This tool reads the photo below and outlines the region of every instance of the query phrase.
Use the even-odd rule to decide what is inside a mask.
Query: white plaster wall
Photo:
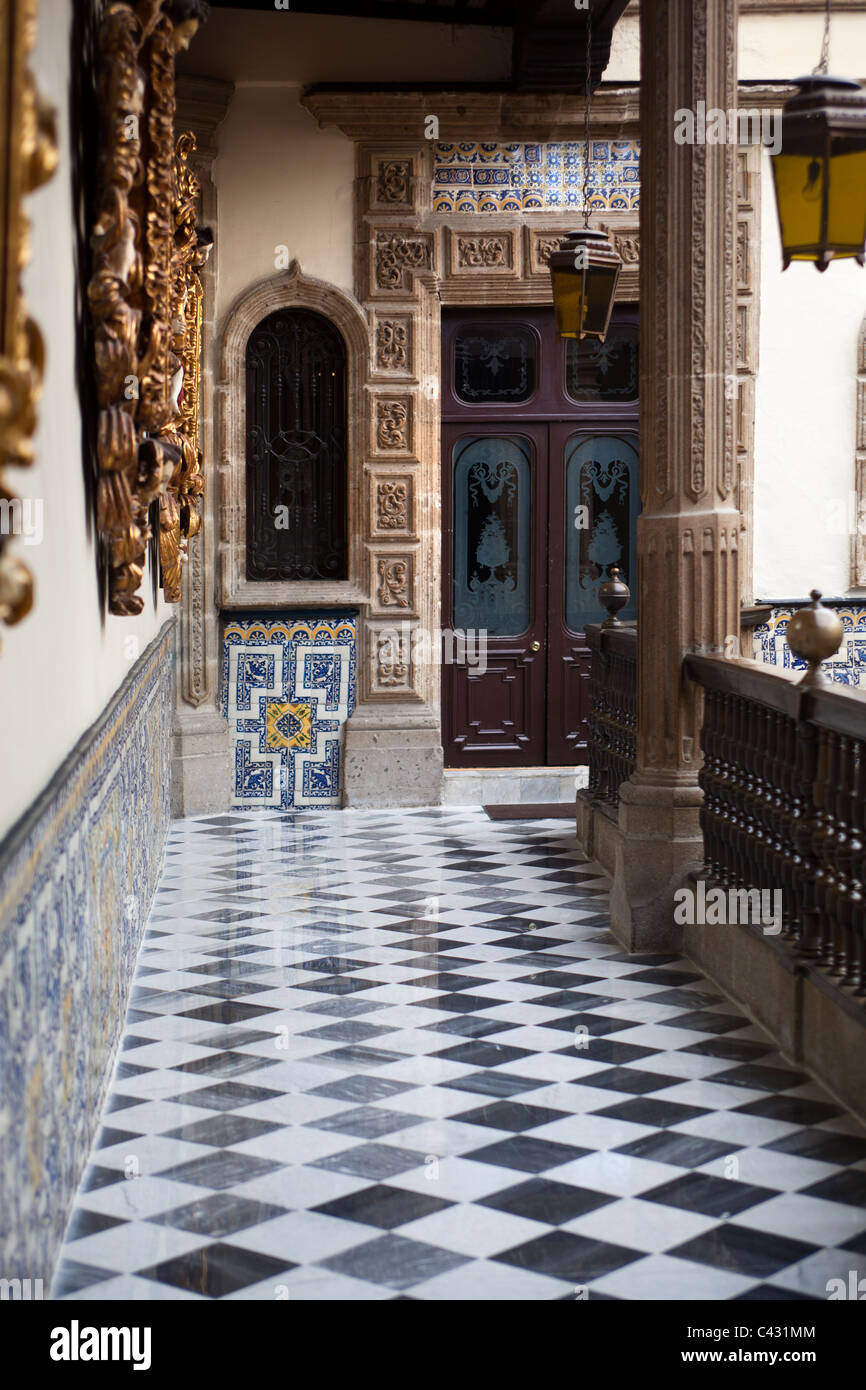
[[[239,83],[219,135],[219,154],[213,170],[219,193],[219,271],[217,297],[217,322],[221,324],[227,310],[241,292],[262,278],[275,273],[277,247],[287,247],[289,258],[299,260],[304,274],[327,281],[350,293],[353,289],[353,207],[354,143],[335,129],[319,130],[315,120],[299,103],[300,83]]]
[[[24,281],[31,314],[44,332],[47,360],[36,441],[36,462],[30,470],[7,469],[5,479],[18,496],[43,500],[44,537],[40,545],[13,544],[36,576],[35,610],[15,628],[0,628],[0,766],[0,835],[4,834],[40,792],[84,732],[96,719],[171,610],[163,604],[153,613],[150,575],[145,577],[146,610],[138,619],[100,618],[93,539],[89,532],[81,452],[80,414],[75,376],[73,224],[69,145],[69,32],[73,0],[53,0],[41,9],[37,48],[32,66],[41,91],[57,106],[60,162],[53,180],[29,199],[32,257]]]
[[[786,81],[810,73],[819,61],[824,25],[823,11],[798,12],[793,8],[776,14],[741,13],[738,34],[738,62],[740,81]],[[844,12],[834,8],[831,18],[829,71],[837,75],[862,79],[866,74],[866,12]]]
[[[741,11],[738,29],[738,72],[741,81],[786,81],[809,72],[816,66],[820,55],[825,15],[819,11],[798,12],[793,5],[789,10],[772,14]],[[866,13],[833,11],[831,21],[830,70],[840,75],[861,78],[866,74],[863,58],[866,41]],[[632,0],[615,27],[612,40],[610,60],[604,74],[605,83],[639,82],[640,67],[639,2]]]
[[[794,264],[782,273],[780,240],[769,158],[765,152],[762,176],[762,247],[759,369],[756,386],[755,451],[755,594],[764,598],[805,597],[813,586],[830,596],[841,596],[849,590],[848,504],[854,484],[856,342],[866,311],[866,271],[851,261],[837,262],[821,274],[809,263]]]

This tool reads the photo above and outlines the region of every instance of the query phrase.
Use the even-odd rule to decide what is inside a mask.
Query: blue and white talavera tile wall
[[[223,696],[232,742],[233,768],[233,805],[248,808],[308,809],[340,807],[343,727],[355,706],[357,655],[357,616],[353,613],[326,613],[322,614],[239,617],[227,622],[224,629],[223,662]]]
[[[857,604],[833,606],[842,623],[844,631],[843,643],[835,657],[823,663],[822,669],[833,682],[866,688],[866,607]],[[793,656],[785,640],[786,626],[796,610],[790,607],[780,607],[774,609],[766,623],[759,624],[754,630],[755,656],[763,662],[795,670],[806,670],[806,663]]]
[[[140,942],[161,871],[170,815],[170,745],[173,699],[171,622],[145,652],[99,721],[80,742],[38,801],[0,846],[0,1278],[43,1279],[47,1288],[69,1212],[103,1108],[112,1060],[123,1029],[128,994]]]
[[[585,148],[583,142],[568,141],[543,143],[439,142],[434,150],[433,211],[437,213],[471,213],[582,210],[585,161]],[[590,209],[601,211],[633,212],[639,208],[640,182],[638,140],[592,140],[588,187]]]

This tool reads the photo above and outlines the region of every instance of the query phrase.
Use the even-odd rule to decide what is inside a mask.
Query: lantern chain
[[[824,29],[822,43],[821,56],[818,64],[812,73],[826,75],[828,71],[829,61],[830,26],[831,14],[831,0],[826,0]]]

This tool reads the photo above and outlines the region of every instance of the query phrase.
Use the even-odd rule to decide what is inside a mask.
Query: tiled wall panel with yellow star
[[[223,701],[233,738],[234,806],[292,809],[339,807],[341,800],[341,758],[343,725],[355,708],[357,621],[355,613],[334,614],[262,616],[233,619],[225,625],[223,647]]]

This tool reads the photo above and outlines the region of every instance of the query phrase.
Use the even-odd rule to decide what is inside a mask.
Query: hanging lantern
[[[587,14],[586,45],[585,134],[583,196],[584,228],[571,232],[549,259],[557,332],[561,337],[582,340],[587,337],[596,337],[603,343],[609,326],[622,261],[605,233],[590,229],[591,102],[592,9]]]
[[[833,259],[854,258],[863,266],[866,241],[866,91],[855,81],[816,73],[797,81],[798,91],[783,107],[780,152],[773,156],[773,169],[783,253],[783,270],[794,260],[811,261],[823,272]]]
[[[773,170],[785,270],[793,260],[812,261],[822,273],[833,259],[854,258],[862,267],[866,242],[866,92],[856,81],[828,76],[832,0],[826,0],[821,56],[817,66],[810,75],[797,81],[798,92],[783,107],[780,151],[773,156]]]
[[[570,233],[562,245],[549,258],[557,331],[561,337],[581,339],[592,335],[603,342],[607,333],[622,263],[620,257],[604,233],[587,227]]]

